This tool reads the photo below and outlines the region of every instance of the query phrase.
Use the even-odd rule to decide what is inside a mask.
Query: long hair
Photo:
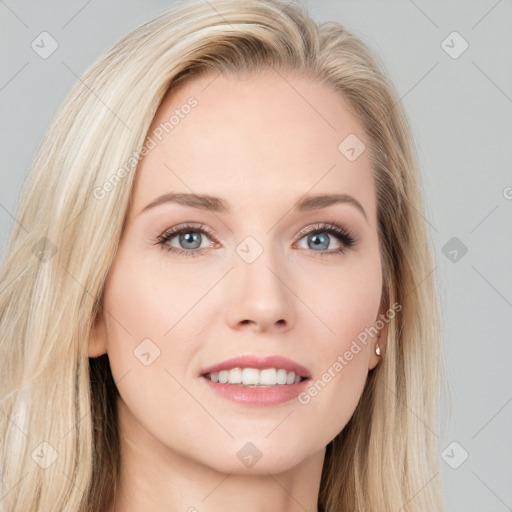
[[[282,0],[183,0],[125,36],[89,67],[67,96],[38,149],[25,184],[0,273],[0,453],[2,464],[0,509],[6,512],[53,511],[106,512],[111,505],[119,473],[120,447],[115,405],[116,391],[107,355],[89,359],[88,344],[94,319],[101,312],[103,288],[122,233],[138,162],[154,115],[166,92],[177,84],[209,72],[233,74],[272,68],[314,78],[347,98],[368,136],[377,200],[378,230],[383,276],[383,303],[403,306],[389,322],[384,357],[370,373],[358,405],[348,424],[327,446],[319,493],[319,509],[326,512],[420,512],[444,510],[438,464],[437,425],[439,390],[444,373],[439,308],[432,253],[425,222],[421,183],[411,130],[397,94],[378,57],[360,39],[336,22],[315,23],[302,6]]]

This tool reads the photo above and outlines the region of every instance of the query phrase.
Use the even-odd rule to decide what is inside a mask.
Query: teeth
[[[242,384],[245,385],[256,385],[260,384],[259,379],[260,381],[260,371],[256,369],[248,368],[244,368],[242,371]]]
[[[209,379],[213,382],[235,384],[241,384],[247,386],[266,386],[287,385],[297,383],[303,379],[292,371],[289,372],[284,369],[279,369],[271,368],[260,370],[252,368],[234,368],[230,370],[224,370],[205,375],[205,377]]]

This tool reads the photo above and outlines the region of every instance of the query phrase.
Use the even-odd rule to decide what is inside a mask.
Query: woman
[[[334,21],[319,26],[298,6],[278,0],[182,2],[124,37],[90,68],[68,96],[39,148],[23,196],[1,273],[0,330],[2,409],[1,421],[3,511],[42,511],[232,510],[437,511],[443,508],[439,477],[436,426],[437,400],[442,364],[437,293],[424,217],[420,179],[409,126],[395,91],[378,60],[362,42]]]

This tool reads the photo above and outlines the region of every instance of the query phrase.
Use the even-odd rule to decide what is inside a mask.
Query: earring
[[[375,348],[375,351],[378,356],[380,356],[381,353],[379,345],[377,344]]]

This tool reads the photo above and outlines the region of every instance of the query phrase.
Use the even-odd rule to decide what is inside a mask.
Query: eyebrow
[[[227,202],[220,198],[212,196],[186,193],[169,193],[160,196],[143,208],[139,215],[144,212],[163,204],[170,203],[176,203],[181,205],[214,212],[229,214],[231,211]],[[351,196],[347,194],[324,194],[322,195],[310,195],[300,198],[294,205],[293,209],[300,212],[305,212],[323,209],[335,204],[350,204],[356,207],[363,215],[367,221],[367,215],[361,203]]]

